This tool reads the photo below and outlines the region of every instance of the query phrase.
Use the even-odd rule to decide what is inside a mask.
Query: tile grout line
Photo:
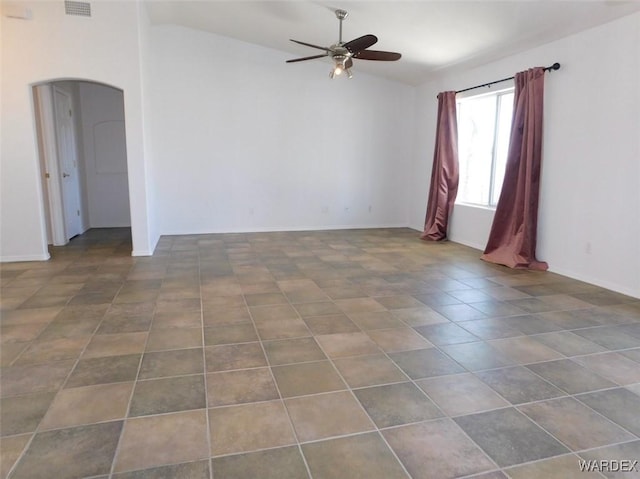
[[[124,417],[122,421],[122,426],[111,463],[111,466],[107,478],[112,479],[115,473],[115,469],[128,420],[130,419],[129,415],[133,399],[137,386],[139,376],[146,351],[146,349],[149,339],[150,333],[155,317],[157,307],[157,303],[154,299],[154,305],[147,334],[140,358],[131,390]]]
[[[304,454],[292,419],[273,372],[271,363],[264,347],[264,344],[259,331],[255,323],[251,310],[246,301],[246,296],[243,294],[245,306],[249,313],[250,319],[257,337],[268,368],[271,379],[278,394],[278,396],[287,416],[289,422],[289,426],[293,434],[298,451],[301,457],[309,478],[313,478],[311,472],[307,459]]]

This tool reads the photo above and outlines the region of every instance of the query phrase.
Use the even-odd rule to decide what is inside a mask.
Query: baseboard
[[[50,253],[45,254],[31,255],[5,256],[0,256],[0,262],[4,263],[15,262],[23,262],[42,261],[46,261],[50,259]]]
[[[164,231],[160,236],[194,235],[195,234],[226,234],[249,233],[282,232],[317,231],[350,230],[357,229],[373,229],[396,228],[408,228],[406,223],[391,223],[387,224],[338,225],[308,226],[287,226],[265,227],[242,228],[206,230],[195,230],[184,231],[174,230]]]
[[[597,286],[619,293],[640,299],[640,290],[631,288],[627,286],[614,283],[604,280],[580,274],[560,268],[554,268],[551,263],[549,270],[551,272],[577,280],[582,281]]]
[[[453,238],[449,238],[449,241],[469,247],[480,251],[480,253],[484,250],[485,246],[477,243],[466,241],[457,240]]]
[[[143,250],[133,250],[131,254],[131,256],[135,257],[142,256],[151,256],[153,255],[153,251]]]

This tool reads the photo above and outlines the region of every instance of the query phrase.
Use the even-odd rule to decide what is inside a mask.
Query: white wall
[[[129,201],[124,108],[123,92],[114,88],[93,83],[79,82],[80,110],[88,209],[90,227],[94,228],[131,226]]]
[[[317,61],[295,64],[284,63],[291,55],[222,37],[179,27],[159,26],[151,28],[151,127],[153,140],[156,202],[161,234],[353,227],[406,226],[408,221],[406,187],[413,146],[414,88],[362,74],[355,65],[353,79],[328,79],[330,64]]]
[[[432,160],[437,104],[435,96],[439,91],[459,89],[503,77],[533,66],[547,66],[557,61],[562,64],[561,70],[548,74],[545,86],[544,144],[539,216],[538,259],[549,262],[550,270],[639,297],[640,289],[640,88],[640,14],[635,14],[471,71],[452,74],[418,88],[419,115],[418,130],[427,133],[419,139],[413,170],[414,174],[410,197],[412,226],[422,230]],[[450,240],[484,248],[493,216],[485,210],[456,205],[450,231]]]
[[[1,106],[0,113],[5,120],[1,125],[0,165],[2,172],[0,183],[0,222],[2,229],[0,240],[0,261],[47,259],[47,252],[44,213],[31,86],[41,82],[65,79],[80,79],[101,82],[124,90],[127,146],[134,254],[149,254],[156,243],[149,235],[141,98],[137,2],[92,2],[92,18],[65,15],[63,2],[45,2],[28,3],[33,13],[33,20],[22,20],[0,17],[0,37],[2,60]]]

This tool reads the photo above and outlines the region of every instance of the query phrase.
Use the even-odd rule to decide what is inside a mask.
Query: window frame
[[[500,197],[493,203],[494,193],[498,187],[501,191],[502,184],[496,185],[495,177],[497,165],[498,146],[499,136],[499,129],[501,122],[500,110],[505,96],[515,92],[515,87],[512,81],[510,85],[495,91],[485,92],[474,94],[469,94],[456,99],[456,120],[459,125],[460,119],[460,104],[481,98],[490,96],[495,97],[493,136],[491,155],[490,175],[488,179],[489,185],[487,199],[487,203],[478,203],[459,199],[459,196],[456,196],[455,204],[487,209],[495,210]],[[508,130],[510,135],[513,118],[513,108],[509,120],[510,125]],[[460,139],[458,135],[458,150],[460,150]]]

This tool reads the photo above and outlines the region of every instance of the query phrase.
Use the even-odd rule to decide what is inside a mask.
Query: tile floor
[[[15,479],[304,478],[545,478],[604,477],[579,471],[578,459],[640,460],[640,300],[549,273],[515,271],[478,261],[478,251],[451,243],[435,244],[420,241],[414,231],[404,229],[162,237],[153,257],[130,258],[130,237],[127,229],[91,230],[62,248],[54,248],[50,262],[0,264],[2,291],[1,476]],[[607,477],[633,477],[606,472]]]

